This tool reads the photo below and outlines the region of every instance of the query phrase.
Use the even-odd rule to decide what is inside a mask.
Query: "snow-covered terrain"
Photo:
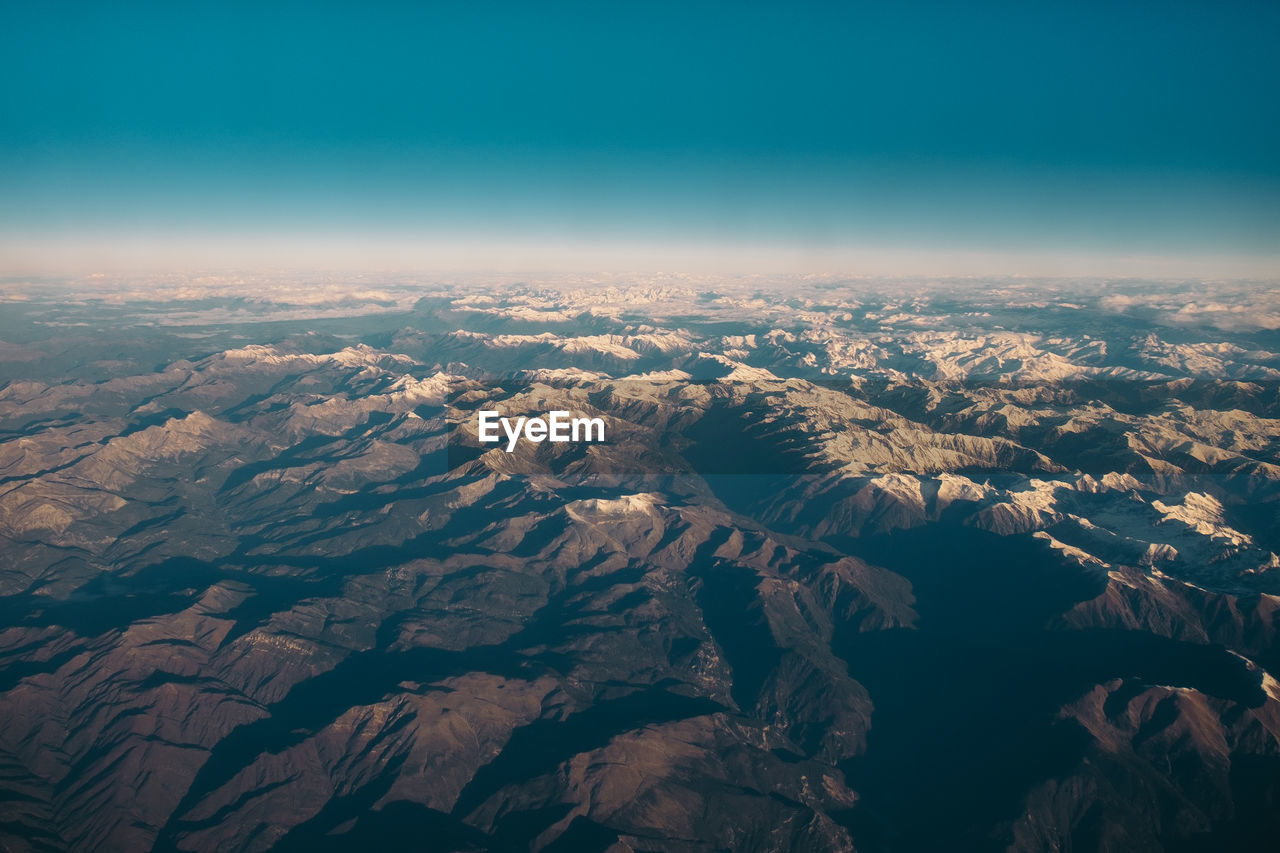
[[[850,849],[890,807],[921,796],[937,807],[979,783],[1003,792],[999,815],[966,811],[967,831],[1025,849],[1052,849],[1086,823],[1108,839],[1123,825],[1135,850],[1193,841],[1208,827],[1265,828],[1280,787],[1280,620],[1280,289],[1265,283],[648,278],[425,282],[268,277],[7,283],[0,299],[0,843],[5,849],[254,849],[321,846],[373,835],[401,818],[459,849],[571,849],[594,832],[632,850],[679,837],[681,850],[734,848],[750,838],[771,849]],[[476,440],[480,410],[533,418],[558,409],[604,422],[606,441],[487,445]],[[894,775],[931,749],[936,783],[921,793]]]

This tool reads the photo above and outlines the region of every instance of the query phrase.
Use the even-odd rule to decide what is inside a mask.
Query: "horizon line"
[[[836,245],[773,244],[699,241],[513,240],[445,239],[436,241],[259,237],[228,241],[188,241],[155,234],[152,238],[82,241],[70,239],[0,243],[0,278],[214,274],[273,271],[406,275],[585,275],[594,274],[803,275],[904,278],[921,277],[1143,278],[1189,280],[1280,280],[1280,253],[1115,251],[1043,247],[1001,248],[936,245],[925,247],[900,244]]]

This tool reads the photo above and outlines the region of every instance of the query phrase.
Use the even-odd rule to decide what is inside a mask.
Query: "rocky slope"
[[[83,330],[96,304],[22,303],[0,364],[0,846],[12,850],[416,848],[451,849],[1212,849],[1260,847],[1280,821],[1280,649],[1275,641],[1280,600],[1280,341],[1266,328],[1171,325],[1106,303],[1107,291],[1012,284],[980,293],[793,282],[782,299],[749,284],[715,287],[672,281],[599,288],[441,289],[346,315],[289,303],[248,323],[209,292],[161,311],[149,303],[112,329]],[[518,417],[560,409],[605,420],[605,443],[485,445],[476,440],[480,408]]]

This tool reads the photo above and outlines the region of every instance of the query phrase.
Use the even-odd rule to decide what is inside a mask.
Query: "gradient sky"
[[[1098,271],[1140,262],[1201,273],[1280,275],[1280,11],[1278,3],[481,3],[111,3],[4,3],[0,36],[0,274],[25,274],[81,264],[258,262],[279,265],[387,260],[403,266],[556,264],[550,245],[602,265],[616,258],[771,257],[775,266],[839,263],[927,271]]]

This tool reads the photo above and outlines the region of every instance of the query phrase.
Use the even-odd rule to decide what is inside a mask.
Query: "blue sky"
[[[0,264],[39,268],[109,255],[136,260],[164,246],[166,261],[250,258],[284,264],[304,261],[318,247],[343,246],[349,263],[394,246],[398,264],[431,266],[431,246],[464,246],[449,263],[481,267],[499,251],[520,254],[528,246],[621,247],[620,259],[696,246],[723,258],[743,248],[775,247],[786,263],[889,258],[911,273],[912,257],[1014,258],[998,271],[1068,272],[1087,260],[1138,257],[1280,272],[1280,3],[819,3],[279,4],[195,3],[97,4],[5,4],[0,51]]]

